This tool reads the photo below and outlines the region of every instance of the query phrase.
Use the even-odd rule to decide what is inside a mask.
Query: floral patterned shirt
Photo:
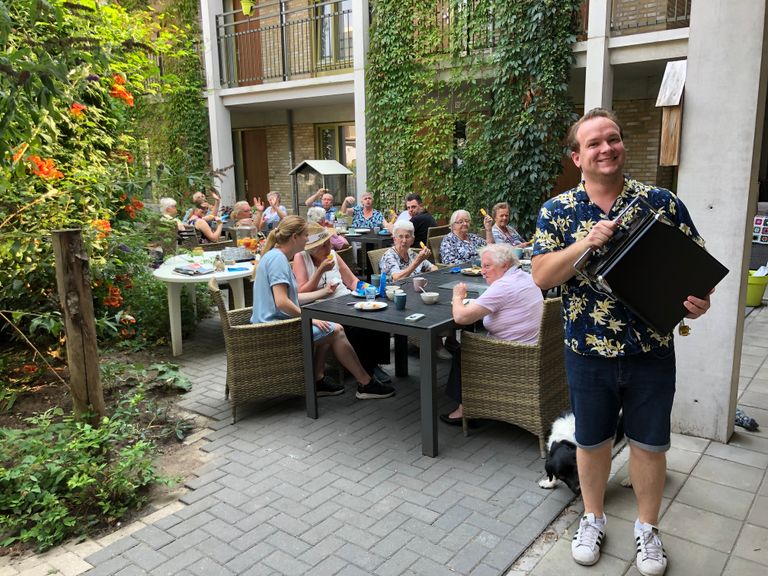
[[[466,241],[460,239],[455,233],[449,232],[443,239],[440,246],[440,254],[441,262],[447,264],[452,264],[471,261],[478,258],[478,249],[486,245],[486,241],[479,236],[473,233],[468,233],[468,237]]]
[[[373,209],[371,217],[367,218],[363,215],[363,206],[358,205],[353,208],[353,213],[352,226],[355,228],[368,228],[372,229],[375,227],[382,227],[383,223],[383,215],[380,211]]]
[[[381,258],[379,265],[381,273],[386,273],[388,278],[392,278],[393,274],[405,270],[416,258],[418,254],[410,249],[408,253],[409,257],[408,261],[402,259],[399,254],[394,248],[390,248]],[[423,260],[416,268],[411,275],[417,275],[431,271],[433,266],[428,260]]]
[[[672,346],[672,334],[659,334],[645,324],[622,304],[596,289],[587,281],[575,276],[562,285],[563,310],[566,346],[579,354],[608,357],[625,356]],[[670,191],[644,184],[626,177],[624,187],[607,215],[588,198],[583,181],[578,186],[547,201],[540,209],[532,256],[558,251],[585,237],[599,220],[616,218],[623,208],[636,196],[640,196],[703,247],[704,242],[699,235],[684,204]]]
[[[506,233],[499,228],[495,223],[492,228],[492,232],[495,243],[506,243],[515,246],[524,242],[523,238],[519,234],[516,229],[508,225]]]

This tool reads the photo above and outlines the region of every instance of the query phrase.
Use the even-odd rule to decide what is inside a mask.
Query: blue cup
[[[378,289],[374,286],[370,285],[365,288],[365,296],[367,301],[374,301],[377,295]]]
[[[406,293],[403,291],[395,292],[394,297],[395,308],[398,310],[404,310],[406,306]]]
[[[380,274],[372,274],[371,277],[371,284],[378,288],[380,284],[381,276]]]

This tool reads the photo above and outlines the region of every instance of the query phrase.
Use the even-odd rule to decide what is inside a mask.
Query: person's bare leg
[[[329,336],[325,338],[329,340],[330,347],[338,361],[347,369],[360,384],[367,385],[371,379],[370,375],[363,368],[352,346],[348,340],[341,326],[337,325],[335,331]]]
[[[330,347],[329,336],[314,343],[314,367],[313,365],[315,381],[321,380],[324,376],[326,360]]]
[[[585,510],[585,514],[593,513],[597,519],[604,515],[604,497],[611,466],[612,442],[607,442],[602,446],[596,449],[586,450],[577,447],[577,461],[581,491]]]
[[[630,442],[630,452],[629,465],[630,477],[637,501],[638,507],[638,517],[641,522],[653,525],[657,525],[663,494],[666,476],[666,452],[652,452],[638,447]]]

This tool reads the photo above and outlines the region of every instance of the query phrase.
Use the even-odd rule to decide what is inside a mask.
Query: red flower
[[[22,156],[27,149],[29,145],[26,143],[22,143],[17,149],[14,153],[12,158],[14,163],[18,162],[18,161]]]
[[[126,163],[131,164],[134,162],[134,158],[133,154],[126,150],[121,149],[114,151],[114,155],[121,158],[125,160]]]
[[[120,74],[114,74],[113,77],[113,83],[119,85],[124,85],[126,81],[124,77]]]
[[[126,90],[123,85],[125,81],[121,77],[121,82],[115,81],[109,93],[109,95],[113,97],[122,99],[128,106],[134,106],[134,99],[132,94]],[[116,79],[120,76],[115,76]]]
[[[115,286],[109,286],[109,295],[103,299],[104,306],[118,308],[123,305],[123,298],[119,288]]]
[[[73,102],[70,106],[69,110],[71,115],[74,117],[81,117],[87,108],[88,107],[77,102]]]
[[[141,210],[145,207],[142,201],[134,197],[131,201],[132,206],[137,210]]]
[[[52,159],[48,158],[44,160],[36,155],[30,155],[28,159],[32,163],[31,167],[32,171],[38,176],[44,179],[50,180],[51,179],[58,179],[63,177],[63,173],[56,169]]]
[[[93,226],[99,231],[98,238],[100,239],[105,237],[112,231],[110,222],[105,219],[98,219],[93,221]]]

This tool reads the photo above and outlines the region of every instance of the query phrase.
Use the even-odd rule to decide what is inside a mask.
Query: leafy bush
[[[153,342],[167,334],[164,286],[151,278],[145,247],[156,220],[142,205],[154,185],[171,195],[182,196],[187,181],[174,175],[193,173],[201,181],[205,171],[207,135],[197,56],[193,42],[199,36],[194,29],[176,26],[153,10],[143,10],[147,2],[132,2],[130,11],[117,2],[48,0],[22,0],[0,3],[0,47],[4,56],[0,71],[0,215],[0,310],[12,312],[15,323],[38,344],[55,342],[61,327],[50,231],[80,227],[91,262],[96,313],[101,338],[139,336]],[[0,322],[0,341],[19,338],[8,322]],[[191,12],[194,2],[184,0],[185,9]]]
[[[70,536],[83,534],[100,525],[114,523],[128,512],[139,508],[146,499],[148,486],[160,480],[153,467],[152,458],[155,450],[152,443],[144,439],[142,430],[133,423],[143,394],[139,392],[123,400],[112,418],[104,418],[99,428],[70,416],[63,416],[62,409],[54,409],[27,420],[31,426],[24,430],[0,429],[0,544],[9,545],[17,542],[32,544],[40,551],[52,547]]]

